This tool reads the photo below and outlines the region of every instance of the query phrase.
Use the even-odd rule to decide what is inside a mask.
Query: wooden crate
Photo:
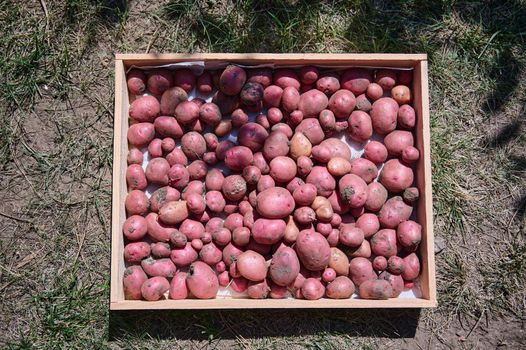
[[[212,53],[208,54],[117,54],[115,64],[115,105],[113,171],[111,285],[110,310],[140,309],[215,309],[278,308],[418,308],[437,307],[436,295],[432,203],[429,117],[429,108],[427,55],[423,54],[252,54],[231,54]],[[397,298],[385,300],[346,299],[342,300],[322,299],[315,301],[288,299],[268,299],[262,300],[219,298],[207,300],[188,299],[184,300],[163,300],[154,302],[125,300],[122,283],[125,266],[123,256],[124,241],[121,229],[126,218],[124,200],[127,193],[125,173],[127,167],[126,158],[128,150],[127,138],[129,97],[126,85],[125,71],[130,65],[143,66],[159,65],[186,61],[203,61],[207,62],[222,61],[250,65],[271,63],[276,66],[285,65],[318,65],[329,66],[414,68],[414,75],[412,88],[417,121],[415,130],[416,144],[421,156],[416,166],[416,182],[421,195],[417,208],[417,218],[423,229],[423,236],[420,248],[420,254],[422,267],[420,277],[422,298],[414,299]]]

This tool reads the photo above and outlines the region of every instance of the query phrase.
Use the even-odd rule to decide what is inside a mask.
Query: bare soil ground
[[[202,1],[44,0],[28,2],[9,0],[0,3],[0,73],[0,319],[0,344],[7,349],[98,348],[134,348],[139,349],[182,348],[373,349],[377,348],[432,349],[526,349],[525,321],[526,285],[526,7],[525,1],[317,1]],[[432,130],[432,153],[435,235],[444,248],[436,257],[439,307],[433,310],[376,310],[189,312],[134,312],[112,313],[108,311],[113,98],[113,56],[120,52],[424,52],[429,54]]]

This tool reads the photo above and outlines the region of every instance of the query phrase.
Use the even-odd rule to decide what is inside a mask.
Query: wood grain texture
[[[115,106],[112,223],[112,248],[110,310],[141,309],[232,309],[255,308],[420,308],[437,307],[436,292],[433,230],[429,116],[429,104],[427,68],[427,56],[422,54],[242,54],[117,54],[115,65]],[[124,206],[124,200],[127,193],[125,177],[126,168],[128,115],[129,98],[126,86],[125,69],[131,65],[145,66],[197,60],[197,61],[226,61],[247,64],[272,63],[276,65],[303,65],[310,64],[342,66],[362,66],[404,68],[414,68],[413,90],[415,111],[417,116],[415,138],[421,157],[416,166],[416,180],[421,196],[417,209],[417,217],[423,228],[423,237],[420,249],[422,268],[420,279],[422,299],[407,299],[371,300],[353,299],[339,300],[323,299],[316,301],[293,299],[274,300],[270,299],[261,300],[222,298],[207,300],[188,299],[184,300],[164,300],[153,302],[124,300],[122,283],[124,268],[123,251],[124,243],[121,227],[126,217]]]

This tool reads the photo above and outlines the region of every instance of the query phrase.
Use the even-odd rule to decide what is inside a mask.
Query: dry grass
[[[524,347],[523,324],[525,315],[526,227],[526,5],[523,1],[435,1],[319,1],[204,1],[176,0],[159,2],[106,0],[45,0],[23,4],[12,0],[0,4],[0,23],[2,27],[0,65],[3,80],[0,86],[0,293],[0,344],[12,349],[49,348],[248,348],[307,348],[329,349],[352,348],[457,348]],[[430,60],[434,210],[436,235],[445,241],[446,249],[436,257],[440,308],[421,312],[395,311],[266,312],[130,313],[108,314],[113,75],[112,64],[114,52],[164,52],[220,51],[231,52],[428,52]]]

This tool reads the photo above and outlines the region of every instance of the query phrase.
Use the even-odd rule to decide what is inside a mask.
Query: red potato
[[[273,107],[269,109],[267,113],[267,118],[269,122],[271,125],[275,125],[279,123],[283,120],[283,115],[282,111],[278,108]],[[274,127],[271,129],[274,130]],[[281,125],[285,125],[287,124],[283,124]]]
[[[219,287],[219,282],[217,276],[210,266],[200,261],[196,261],[190,265],[187,275],[186,282],[187,287],[190,293],[199,299],[211,299],[216,297]]]
[[[325,288],[324,286],[318,279],[314,278],[307,278],[303,284],[301,288],[301,292],[305,299],[310,300],[317,300],[321,298],[322,298],[325,293]]]
[[[388,265],[387,259],[383,256],[376,256],[373,261],[372,264],[374,269],[379,272],[387,269],[387,263]]]
[[[243,173],[242,174],[244,179],[247,183],[248,186],[253,186],[257,184],[261,177],[261,171],[258,167],[254,166],[248,166],[243,169]]]
[[[402,152],[402,156],[401,154],[402,161],[408,164],[416,162],[420,157],[420,155],[418,149],[412,146],[408,146],[410,147],[406,147]]]
[[[386,162],[380,174],[379,180],[385,188],[389,191],[394,193],[398,193],[403,191],[407,188],[413,183],[414,177],[412,169],[402,163],[397,159],[392,159]]]
[[[143,161],[143,154],[138,148],[132,147],[131,149],[130,147],[127,157],[127,164],[130,165],[135,164],[142,165]]]
[[[312,271],[320,271],[324,269],[328,266],[331,254],[330,247],[326,239],[318,232],[302,231],[298,234],[295,246],[299,259],[306,268]]]
[[[222,255],[222,260],[225,265],[229,267],[235,262],[236,262],[238,257],[245,251],[243,250],[234,244],[230,243],[229,243],[223,248]]]
[[[169,292],[169,298],[176,300],[186,299],[188,296],[188,289],[186,285],[187,272],[177,272],[172,279],[170,283]]]
[[[398,83],[403,85],[410,86],[413,79],[413,71],[411,70],[402,70],[398,72]]]
[[[240,202],[238,206],[239,208],[239,212],[241,215],[245,215],[248,211],[252,211],[254,209],[248,200],[244,200]]]
[[[375,180],[378,175],[378,170],[376,165],[371,161],[364,158],[356,158],[351,161],[351,168],[350,173],[358,176],[363,179],[366,183],[370,183]]]
[[[333,133],[336,129],[336,120],[335,115],[331,110],[327,109],[324,110],[319,113],[319,121],[322,128],[325,133],[329,134]],[[329,108],[331,108],[331,100],[332,102],[333,100],[334,95],[329,102]],[[349,113],[350,115],[350,110]]]
[[[166,154],[172,152],[176,145],[174,139],[170,137],[165,137],[167,138],[163,138],[161,142],[161,148],[163,153]]]
[[[402,151],[407,148],[414,145],[414,141],[412,133],[408,131],[400,130],[395,130],[385,136],[384,140],[384,144],[387,149],[390,156],[398,157],[398,156],[402,155]]]
[[[270,292],[269,294],[270,298],[275,299],[284,299],[289,297],[290,293],[287,288],[283,286],[279,286],[274,283],[272,283],[270,287]]]
[[[147,180],[143,169],[140,165],[136,164],[132,164],[127,167],[126,173],[126,181],[129,189],[135,190],[133,189],[144,190],[147,186]]]
[[[394,87],[391,91],[391,96],[399,105],[408,104],[411,102],[412,98],[410,89],[406,86],[402,85],[399,85]]]
[[[249,122],[249,117],[243,109],[239,108],[232,112],[231,117],[232,126],[236,128],[238,128],[245,124]]]
[[[204,225],[200,222],[195,220],[190,219],[186,219],[180,224],[179,228],[180,232],[182,232],[189,240],[198,239],[202,237],[205,231],[205,229]]]
[[[289,141],[287,135],[279,131],[273,131],[265,141],[262,152],[266,159],[270,160],[279,156],[286,156],[289,151]]]
[[[344,276],[339,276],[334,279],[326,288],[325,294],[328,298],[335,299],[347,299],[351,297],[355,290],[355,287],[352,281],[348,277]]]
[[[168,173],[168,184],[176,189],[181,190],[185,188],[189,182],[190,178],[189,172],[186,167],[180,164],[175,164],[169,168]],[[146,174],[148,178],[148,166]],[[155,174],[152,169],[152,174]],[[162,159],[161,157],[157,159]]]
[[[142,284],[141,289],[141,293],[143,298],[148,301],[156,301],[164,298],[164,294],[169,290],[170,285],[168,281],[165,277],[157,276],[148,279]]]
[[[380,224],[378,218],[375,214],[369,213],[365,213],[356,219],[356,227],[361,229],[364,233],[364,238],[368,238],[375,234],[379,229],[380,228]]]
[[[170,242],[174,247],[179,248],[183,248],[187,245],[188,241],[187,237],[181,232],[177,230],[173,230],[175,231],[172,231],[169,238]]]
[[[204,161],[200,160],[194,160],[187,168],[189,174],[190,180],[200,180],[204,179],[207,173],[208,169],[207,165]]]
[[[215,265],[215,268],[216,272],[221,273],[226,271],[226,263],[225,265],[224,261],[221,261]],[[228,271],[227,272],[228,274]]]
[[[364,157],[377,165],[386,161],[388,154],[387,148],[381,143],[377,141],[369,141],[364,148]]]
[[[326,167],[318,166],[314,166],[309,174],[306,178],[306,183],[310,183],[316,185],[318,195],[327,197],[330,196],[336,187],[336,181],[328,171]]]
[[[374,101],[375,101],[383,96],[383,90],[381,86],[376,83],[372,83],[368,85],[366,93],[367,96]]]
[[[327,283],[331,282],[335,280],[337,276],[335,270],[329,267],[327,267],[324,271],[322,275],[322,280]]]
[[[187,200],[188,195],[193,194],[203,195],[203,194],[205,190],[203,182],[199,180],[193,180],[188,183],[188,184],[182,192],[182,199]]]
[[[190,241],[191,245],[194,250],[199,251],[203,248],[203,241],[199,239],[194,239]]]
[[[404,269],[404,262],[402,258],[397,256],[390,256],[388,260],[387,270],[392,274],[396,275],[400,275],[403,273]]]
[[[306,207],[301,207],[297,208],[294,212],[294,219],[301,225],[305,225],[312,224],[316,219],[316,213],[312,208],[305,206]]]
[[[348,129],[350,138],[355,141],[364,143],[363,142],[367,141],[371,137],[373,132],[373,128],[371,118],[368,113],[361,111],[353,111],[350,116],[348,120],[349,127]]]
[[[409,105],[405,104],[401,106],[400,107],[397,114],[397,123],[400,128],[410,130],[414,128],[416,121],[416,114],[414,108]]]
[[[340,83],[336,74],[332,73],[326,73],[316,81],[316,89],[324,93],[329,96],[334,94],[334,93],[340,89]]]
[[[356,99],[354,94],[350,91],[343,89],[335,92],[331,97],[328,102],[328,108],[333,112],[335,117],[341,119],[349,117],[356,105]]]
[[[262,85],[264,87],[268,87],[272,82],[272,70],[269,68],[252,68],[254,69],[249,69],[247,72],[248,80],[246,81],[253,83],[258,83]]]
[[[354,257],[350,262],[349,269],[351,278],[354,284],[359,287],[366,281],[374,280],[377,278],[372,266],[371,262],[367,259],[362,257]]]
[[[300,99],[300,94],[298,90],[296,88],[289,86],[290,87],[285,87],[282,94],[281,103],[283,110],[287,112],[291,112],[297,109]]]
[[[305,135],[312,145],[316,145],[320,143],[325,139],[325,135],[318,120],[314,118],[307,118],[300,123],[295,129],[296,133],[302,132]]]
[[[398,241],[402,247],[406,250],[411,252],[416,250],[420,243],[422,238],[422,226],[414,221],[408,220],[400,223],[397,228],[397,237]]]
[[[152,94],[160,96],[169,88],[174,85],[173,76],[171,71],[167,69],[161,68],[156,68],[147,73],[147,88]]]
[[[143,96],[134,100],[131,104],[129,108],[129,116],[133,119],[138,122],[153,122],[160,112],[160,105],[158,100],[153,96]]]
[[[184,166],[188,165],[188,159],[184,153],[180,148],[174,148],[170,153],[165,156],[167,157],[165,157],[171,167],[172,165],[179,164]]]
[[[386,201],[387,200],[388,192],[382,184],[378,182],[371,182],[367,187],[367,199],[364,206],[367,210],[375,212],[380,210]]]
[[[419,192],[418,188],[414,187],[410,187],[406,189],[405,189],[402,195],[404,202],[408,203],[409,204],[413,204],[417,202],[419,198]]]
[[[218,125],[221,120],[222,116],[221,112],[218,106],[214,103],[205,103],[199,107],[198,117],[200,121],[213,126]]]
[[[351,170],[351,162],[347,159],[340,157],[332,157],[329,161],[327,165],[327,168],[330,174],[334,176],[339,177],[349,173]]]
[[[123,233],[126,238],[133,241],[138,240],[142,238],[146,235],[147,231],[147,223],[145,218],[139,215],[133,215],[128,217],[123,224]]]
[[[367,89],[372,80],[372,75],[370,70],[362,68],[351,68],[343,73],[340,80],[342,88],[349,90],[356,95],[363,94]]]
[[[238,175],[231,175],[227,176],[223,182],[222,188],[222,192],[225,198],[232,201],[238,201],[242,199],[245,195],[247,191],[247,186],[245,181],[242,176]]]
[[[396,101],[388,97],[384,97],[377,100],[373,103],[370,115],[372,123],[372,126],[375,132],[381,135],[385,135],[389,133],[395,129],[397,125],[397,116],[399,107]]]
[[[223,272],[218,274],[218,282],[221,287],[227,287],[230,281],[229,273],[226,271]]]
[[[279,187],[265,189],[257,195],[256,211],[265,218],[274,219],[278,219],[283,218],[291,214],[294,209],[294,200],[290,192],[283,188]]]
[[[300,71],[299,75],[300,81],[304,84],[308,84],[306,85],[312,84],[318,80],[319,72],[317,68],[313,66],[303,66]]]
[[[171,181],[171,176],[172,172],[169,163],[163,158],[154,158],[149,161],[146,168],[145,175],[148,182],[159,185],[164,186],[168,185]]]
[[[224,222],[224,227],[231,231],[232,231],[237,228],[243,226],[243,217],[241,214],[237,213],[233,213],[228,216],[227,217]]]
[[[347,144],[340,140],[336,138],[327,138],[320,143],[319,146],[328,148],[329,152],[331,158],[336,157],[340,157],[349,160],[351,159],[351,152],[350,148]],[[314,154],[314,148],[313,151]]]
[[[204,245],[203,246],[199,252],[199,256],[200,260],[209,265],[212,266],[216,264],[222,260],[222,253],[220,249],[212,242]]]
[[[127,87],[130,93],[134,95],[143,95],[146,91],[146,75],[142,70],[138,69],[133,69],[128,72],[126,76],[127,80]]]
[[[188,216],[188,211],[186,201],[179,200],[177,201],[173,201],[167,202],[160,208],[159,213],[159,219],[164,223],[170,225],[174,225],[179,223],[185,220]]]
[[[206,176],[205,183],[206,189],[209,191],[220,191],[222,188],[224,180],[224,176],[223,174],[219,169],[213,168],[214,169],[210,169]]]
[[[365,210],[366,209],[362,206],[355,208],[350,208],[349,210],[349,214],[356,218],[359,217],[364,214]]]
[[[273,73],[273,83],[283,89],[287,87],[292,87],[299,90],[301,83],[300,85],[299,79],[297,75],[293,69],[285,68],[281,68],[279,69],[275,69]]]
[[[266,88],[265,88],[263,96],[264,105],[268,107],[279,107],[281,104],[283,89],[280,87],[275,85],[271,85]]]
[[[260,179],[257,184],[257,190],[258,192],[262,192],[267,189],[274,188],[275,186],[275,182],[273,178],[269,175],[264,175],[260,177]]]
[[[196,79],[196,77],[191,70],[187,68],[182,68],[184,69],[179,69],[175,71],[174,76],[174,82],[175,86],[182,88],[184,91],[188,93],[192,91],[196,84],[197,77]]]
[[[313,117],[317,117],[321,111],[327,108],[329,102],[327,96],[322,92],[318,90],[314,89],[301,94],[300,99],[298,105],[298,110],[300,110],[305,118]]]
[[[264,299],[268,297],[270,291],[270,287],[265,279],[264,281],[250,281],[248,285],[247,292],[249,298],[254,299]]]
[[[215,153],[218,160],[224,160],[226,153],[229,149],[235,146],[235,142],[234,144],[233,142],[228,140],[224,140],[224,141],[219,142],[215,150]]]
[[[297,164],[297,169],[298,175],[304,177],[308,175],[309,175],[312,170],[313,166],[313,162],[312,161],[309,157],[305,156],[301,156],[299,157],[298,157],[296,162]]]
[[[255,220],[251,230],[252,234],[252,238],[258,243],[268,245],[278,243],[283,237],[285,233],[286,225],[285,221],[280,219],[270,219],[260,218]]]
[[[361,246],[365,236],[363,230],[359,228],[354,226],[354,224],[341,224],[340,229],[339,240],[341,244],[351,247],[357,247]]]
[[[174,116],[175,114],[176,107],[181,103],[188,100],[188,96],[185,90],[181,88],[176,86],[168,89],[162,94],[161,98],[160,109],[161,115],[168,116]]]
[[[228,244],[231,240],[232,239],[232,235],[230,230],[226,228],[223,228],[216,231],[212,234],[213,241],[218,245],[220,246],[224,246]]]
[[[391,295],[388,297],[392,298],[395,298],[399,296],[404,289],[404,281],[402,277],[398,275],[392,274],[386,271],[385,271],[380,274],[378,278],[381,280],[385,280],[389,282],[391,286],[393,291]]]
[[[261,152],[258,152],[254,154],[253,159],[253,165],[259,168],[262,174],[264,175],[269,173],[270,169],[269,165]]]
[[[367,259],[371,257],[371,248],[370,244],[368,240],[363,240],[362,244],[359,247],[355,248],[351,248],[347,249],[347,253],[350,257],[354,258],[358,257],[367,258]]]
[[[127,244],[124,248],[123,252],[125,261],[131,263],[139,263],[150,255],[151,249],[149,244],[145,242],[133,242]]]
[[[194,214],[203,214],[206,209],[206,202],[201,194],[193,193],[191,193],[186,196],[187,206],[189,211]]]
[[[296,126],[300,124],[303,120],[304,116],[302,111],[298,110],[294,110],[296,111],[291,112],[288,117],[288,123],[292,126]]]
[[[202,135],[197,132],[192,131],[183,135],[181,139],[181,148],[184,153],[188,158],[192,160],[199,159],[206,151],[206,143]]]
[[[147,122],[138,123],[131,125],[128,129],[127,136],[128,142],[132,145],[137,147],[141,147],[147,145],[155,136],[155,131],[154,124]]]
[[[230,114],[239,107],[239,95],[227,95],[220,91],[219,91],[214,94],[212,98],[212,102],[216,104],[219,108],[222,115],[226,115]]]
[[[396,231],[391,229],[381,229],[376,234],[371,237],[370,241],[372,253],[378,256],[383,256],[387,258],[397,255],[398,248],[396,238]]]
[[[155,119],[154,123],[155,131],[163,137],[171,137],[175,139],[181,138],[184,133],[183,129],[179,123],[174,117],[170,116],[160,116]]]
[[[256,116],[256,123],[260,125],[266,130],[268,130],[270,127],[270,123],[268,119],[266,114],[260,113]]]
[[[247,250],[238,256],[236,262],[236,267],[241,275],[243,277],[251,281],[255,281],[255,282],[263,280],[266,276],[268,268],[264,257],[260,254],[256,252],[251,250]]]
[[[356,97],[356,109],[366,112],[368,112],[371,110],[372,106],[371,101],[369,101],[369,100],[365,94],[362,94]]]
[[[150,244],[151,254],[154,258],[160,259],[169,257],[171,253],[171,249],[169,244],[164,242],[157,242],[155,243]]]
[[[230,288],[234,291],[238,293],[242,293],[246,291],[248,287],[249,281],[246,279],[242,277],[234,277],[231,282],[230,284]]]
[[[242,170],[251,164],[253,160],[253,156],[252,152],[248,147],[242,146],[235,146],[226,151],[224,161],[227,167],[233,170]]]
[[[376,71],[375,82],[379,84],[381,86],[384,91],[389,91],[396,85],[397,81],[397,75],[396,71],[389,69],[381,69]]]
[[[180,192],[174,188],[169,186],[165,186],[160,188],[153,192],[152,196],[150,198],[150,209],[154,212],[158,212],[160,208],[165,202],[170,201],[176,201],[180,199]]]
[[[257,243],[255,240],[251,239],[246,247],[247,250],[252,250],[262,255],[266,255],[269,254],[272,249],[272,245],[268,245]]]
[[[147,224],[147,233],[150,238],[155,242],[159,241],[162,242],[168,242],[173,231],[174,231],[173,227],[167,227],[164,223],[160,222],[158,214],[152,212],[145,216]]]
[[[211,93],[213,90],[213,81],[212,76],[210,72],[205,70],[201,75],[197,77],[196,85],[197,89],[198,92],[206,94]]]
[[[174,264],[179,267],[188,266],[198,258],[198,253],[194,249],[191,244],[192,243],[188,243],[182,248],[177,248],[172,249],[171,255],[170,257]]]
[[[356,175],[352,174],[347,174],[340,179],[338,184],[339,188],[339,193],[341,198],[343,202],[349,204],[351,208],[357,208],[362,207],[365,203],[367,199],[367,185],[364,180],[360,177]]]
[[[349,272],[349,260],[347,256],[344,252],[339,249],[335,247],[330,247],[330,256],[328,266],[334,270],[338,276],[342,275],[347,276]]]
[[[271,160],[270,165],[270,175],[275,181],[280,183],[287,182],[293,179],[296,175],[297,169],[296,164],[293,159],[283,156],[279,156]]]
[[[395,228],[402,222],[408,220],[412,212],[413,207],[406,204],[400,196],[395,196],[386,201],[379,212],[378,216],[379,220],[381,226],[385,228]]]
[[[306,205],[311,205],[314,200],[316,197],[317,193],[317,189],[315,185],[308,183],[300,186],[296,188],[293,192],[293,197],[296,203],[296,204],[305,206]]]
[[[140,266],[136,265],[133,265],[126,268],[124,272],[123,279],[123,285],[124,295],[126,300],[138,300],[142,299],[141,287],[148,278]]]
[[[320,145],[314,146],[312,149],[312,158],[317,161],[321,163],[327,163],[331,158],[331,150],[328,146],[324,146]]]
[[[246,73],[243,68],[234,65],[230,65],[225,68],[221,74],[219,81],[219,87],[221,91],[226,95],[231,96],[236,95],[240,93],[245,83],[247,78]]]
[[[254,123],[247,123],[240,128],[238,134],[238,141],[240,145],[247,147],[254,152],[259,151],[263,146],[267,137],[269,136],[268,132],[261,125]]]
[[[318,222],[316,225],[316,232],[318,232],[324,236],[325,237],[327,237],[331,232],[333,228],[331,224],[330,223]]]
[[[141,265],[144,271],[148,276],[153,277],[159,276],[167,278],[173,277],[176,271],[176,267],[173,262],[169,259],[164,258],[162,259],[154,259],[150,257],[141,261]]]
[[[393,295],[393,290],[391,285],[388,281],[381,279],[377,279],[375,280],[369,280],[364,282],[359,288],[359,292],[360,298],[365,299],[372,299],[385,300],[389,298]]]
[[[276,251],[273,256],[271,261],[269,274],[273,282],[279,286],[286,286],[294,282],[300,271],[300,263],[296,253],[293,249],[289,247],[283,246]]]
[[[278,122],[278,123],[272,126],[271,131],[274,132],[278,132],[278,131],[283,133],[290,139],[293,135],[293,131],[291,127],[289,125],[282,122]]]
[[[412,281],[416,279],[419,275],[420,273],[420,262],[418,256],[414,253],[412,253],[403,258],[404,268],[404,270],[401,276],[406,281]]]
[[[132,190],[127,194],[125,201],[125,205],[126,211],[129,216],[134,215],[141,215],[143,216],[147,214],[149,210],[150,202],[148,198],[144,192],[139,190]]]
[[[240,93],[240,98],[243,104],[247,106],[254,106],[260,103],[263,99],[264,87],[258,83],[248,82],[244,84],[244,85]]]

